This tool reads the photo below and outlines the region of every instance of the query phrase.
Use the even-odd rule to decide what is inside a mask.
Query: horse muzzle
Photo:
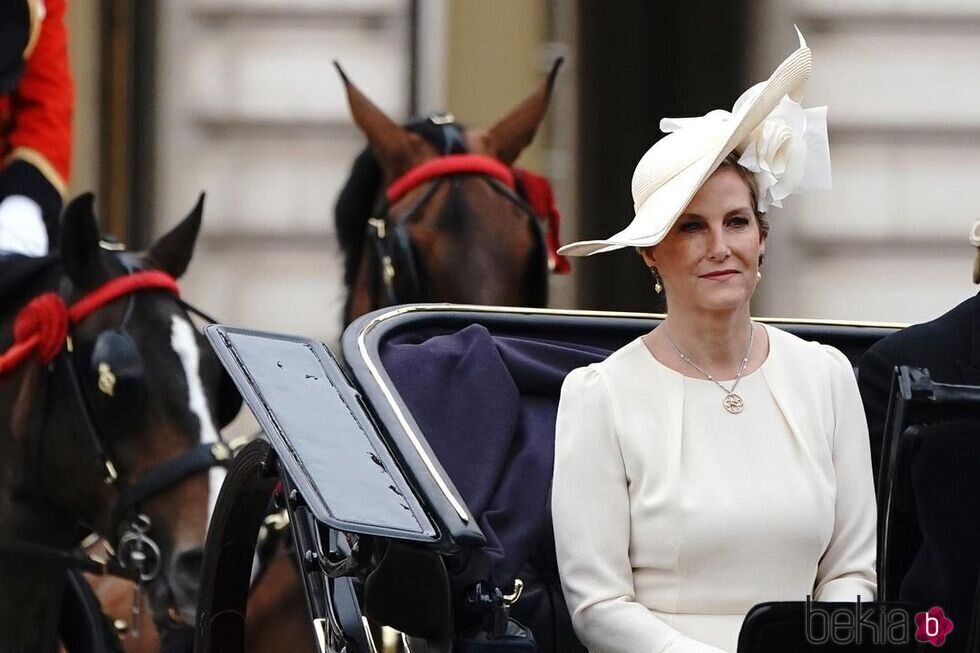
[[[200,581],[204,558],[204,549],[199,546],[180,548],[172,553],[160,583],[164,586],[161,590],[168,595],[167,606],[153,607],[158,623],[165,612],[167,623],[174,627],[186,626],[191,627],[195,624],[199,595]]]

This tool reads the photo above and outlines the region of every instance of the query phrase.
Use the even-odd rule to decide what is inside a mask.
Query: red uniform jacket
[[[69,180],[72,138],[73,86],[69,67],[66,29],[64,23],[66,0],[1,0],[5,2],[27,2],[31,7],[31,34],[24,54],[25,60],[22,76],[15,91],[7,96],[0,96],[0,152],[2,156],[0,176],[23,161],[36,169],[58,194],[59,204]],[[33,195],[32,188],[6,188],[7,194],[19,193]]]

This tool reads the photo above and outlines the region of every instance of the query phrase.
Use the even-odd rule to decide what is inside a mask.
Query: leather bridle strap
[[[87,394],[83,388],[78,369],[74,361],[74,351],[66,348],[56,365],[63,367],[73,393],[77,400],[82,418],[82,423],[90,444],[102,466],[106,485],[114,485],[118,480],[118,472],[105,447],[97,425],[95,421],[94,413]]]
[[[187,312],[197,316],[210,324],[214,324],[218,323],[218,320],[191,304],[179,297],[177,299],[179,305]]]
[[[122,488],[117,512],[124,515],[146,500],[178,484],[188,478],[217,466],[226,466],[231,462],[232,452],[228,445],[218,442],[202,443],[187,452],[154,467],[132,484]]]
[[[442,183],[434,183],[396,220],[390,218],[389,205],[385,196],[381,197],[375,210],[375,215],[382,216],[368,220],[366,239],[376,264],[370,267],[375,273],[373,294],[376,298],[382,291],[389,306],[400,302],[417,301],[421,296],[420,282],[413,255],[411,241],[406,227],[435,194]]]
[[[8,554],[21,555],[99,576],[110,575],[131,580],[134,580],[134,571],[127,568],[114,556],[104,560],[96,557],[86,555],[81,549],[64,550],[20,541],[0,541],[0,551]]]

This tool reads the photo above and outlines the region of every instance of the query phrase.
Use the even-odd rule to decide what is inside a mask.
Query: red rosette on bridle
[[[550,182],[546,177],[532,173],[524,169],[515,169],[515,174],[521,186],[522,194],[534,213],[544,222],[546,246],[548,251],[549,269],[556,274],[567,274],[570,270],[570,264],[565,257],[556,253],[560,246],[559,229],[561,220]]]
[[[47,364],[57,356],[65,342],[68,334],[69,322],[68,310],[61,298],[55,293],[51,292],[40,295],[32,300],[18,313],[14,325],[14,345],[0,356],[0,377],[18,367],[34,354],[40,362]]]

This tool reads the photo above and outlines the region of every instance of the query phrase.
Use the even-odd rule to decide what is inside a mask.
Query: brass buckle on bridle
[[[368,224],[374,228],[379,238],[383,239],[386,238],[386,224],[384,219],[380,218],[368,218]]]

